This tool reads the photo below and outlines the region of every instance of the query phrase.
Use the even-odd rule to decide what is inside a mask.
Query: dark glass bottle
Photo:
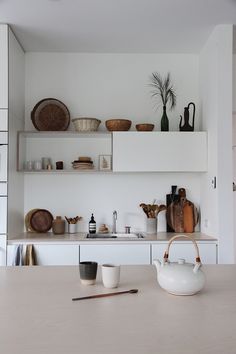
[[[94,216],[92,213],[91,220],[89,222],[89,233],[92,234],[96,233],[96,222],[94,218]]]
[[[169,131],[169,122],[166,112],[166,106],[163,106],[163,114],[161,120],[161,131]]]

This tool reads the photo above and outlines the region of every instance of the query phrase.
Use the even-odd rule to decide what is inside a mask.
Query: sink
[[[141,233],[109,233],[105,234],[101,233],[97,233],[95,234],[87,234],[86,238],[97,239],[111,239],[118,238],[135,239],[144,238],[144,235]]]

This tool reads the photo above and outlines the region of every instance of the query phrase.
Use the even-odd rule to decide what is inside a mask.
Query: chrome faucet
[[[116,233],[116,227],[117,215],[117,211],[113,211],[113,219],[112,232],[113,234]]]

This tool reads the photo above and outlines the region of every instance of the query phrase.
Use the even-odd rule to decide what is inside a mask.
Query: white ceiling
[[[236,0],[0,0],[0,22],[9,23],[26,51],[49,51],[82,52],[167,52],[197,53],[214,27],[219,24],[236,23]]]

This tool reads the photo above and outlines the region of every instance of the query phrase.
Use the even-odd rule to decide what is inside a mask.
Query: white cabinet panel
[[[0,196],[7,196],[7,183],[3,182],[5,183],[0,183]]]
[[[44,245],[34,244],[35,251],[37,260],[37,265],[46,266],[69,265],[79,265],[79,245],[61,245],[57,244],[53,245]],[[13,259],[15,251],[16,245],[8,245],[7,248],[7,265],[11,266],[13,262]],[[23,257],[25,254],[26,244],[23,249]]]
[[[123,245],[124,244],[109,245],[80,245],[80,261],[95,261],[100,264],[109,263],[121,264],[125,265],[134,264],[150,264],[150,244],[140,245],[133,245],[129,244]]]
[[[37,264],[40,265],[78,265],[79,263],[79,246],[75,245],[34,245],[37,259]]]
[[[7,131],[8,129],[8,110],[6,109],[1,109],[0,107],[0,131]]]
[[[195,249],[192,242],[185,242],[180,241],[171,244],[169,257],[170,261],[176,261],[180,258],[184,258],[187,262],[194,263],[196,256]],[[201,260],[203,264],[217,264],[217,245],[214,243],[198,243]],[[157,259],[161,260],[167,247],[167,243],[156,244],[152,245],[152,260]]]
[[[7,239],[6,235],[0,235],[0,266],[6,266],[6,237]]]
[[[0,108],[8,108],[8,26],[4,24],[0,24]]]
[[[6,234],[7,230],[7,197],[3,196],[0,196],[0,234]]]
[[[155,171],[164,172],[198,172],[207,170],[207,137],[206,132],[113,132],[113,171],[121,172],[124,171],[130,172],[134,171],[141,172]]]
[[[0,182],[7,182],[7,174],[8,170],[7,163],[7,156],[8,146],[6,145],[0,145]]]
[[[1,132],[0,130],[0,144],[3,145],[8,144],[8,133],[6,132]]]

